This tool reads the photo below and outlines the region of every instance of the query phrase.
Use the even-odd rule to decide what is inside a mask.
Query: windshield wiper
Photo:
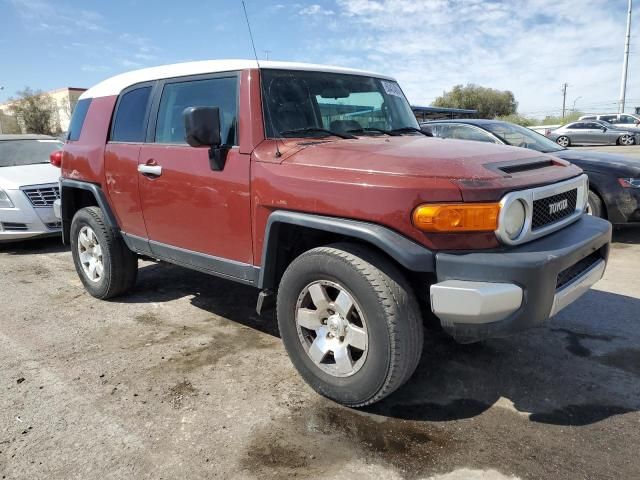
[[[341,133],[318,127],[306,127],[303,128],[284,130],[278,133],[281,135],[286,134],[293,134],[318,133],[323,133],[327,136],[336,136],[343,139],[353,139],[357,138],[354,135]]]
[[[377,132],[391,136],[398,136],[401,134],[396,132],[395,132],[378,128],[368,127],[363,127],[365,128],[360,128],[347,130],[347,133],[354,133],[354,134],[370,132]]]
[[[409,132],[416,132],[428,137],[432,136],[418,128],[407,126],[403,127],[389,130],[389,132],[399,134]]]

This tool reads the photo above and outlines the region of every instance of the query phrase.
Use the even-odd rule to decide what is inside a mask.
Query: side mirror
[[[185,125],[185,139],[188,144],[193,147],[209,147],[209,161],[211,169],[215,171],[219,171],[223,170],[226,162],[226,157],[229,147],[222,144],[221,135],[220,112],[218,107],[189,107],[184,110],[183,114]]]
[[[188,107],[183,112],[185,124],[185,139],[188,144],[193,147],[215,147],[220,146],[221,142],[220,123],[220,113],[218,107]]]
[[[607,127],[603,126],[602,129],[603,132],[606,132],[607,131]]]

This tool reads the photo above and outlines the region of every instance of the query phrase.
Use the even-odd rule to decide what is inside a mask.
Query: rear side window
[[[121,96],[114,119],[114,123],[111,137],[111,141],[132,143],[135,142],[144,142],[146,135],[146,118],[147,108],[152,86],[147,86],[131,90]]]
[[[199,106],[216,107],[220,108],[221,140],[228,145],[236,145],[237,93],[237,76],[172,83],[168,83],[164,86],[158,112],[155,137],[155,142],[170,144],[185,144],[185,129],[183,112],[186,108]]]
[[[67,139],[71,141],[77,141],[80,137],[81,131],[92,99],[88,98],[78,101],[74,109],[70,122],[68,134]]]

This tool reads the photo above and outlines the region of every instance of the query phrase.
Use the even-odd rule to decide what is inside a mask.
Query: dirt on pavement
[[[344,408],[318,396],[304,384],[291,365],[280,342],[272,313],[261,319],[254,312],[257,290],[170,265],[142,262],[137,285],[131,295],[106,302],[94,299],[84,291],[75,271],[69,251],[56,238],[0,247],[0,479],[222,478],[274,478],[508,479],[640,478],[640,281],[640,229],[617,231],[607,275],[594,289],[551,321],[549,327],[472,345],[458,345],[436,332],[428,330],[423,359],[410,382],[386,400],[363,411]]]

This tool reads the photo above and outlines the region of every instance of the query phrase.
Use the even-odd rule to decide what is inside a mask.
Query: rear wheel
[[[72,220],[70,237],[72,254],[76,270],[85,288],[92,296],[102,299],[108,299],[126,292],[135,284],[138,266],[137,256],[129,250],[119,234],[106,225],[103,213],[98,207],[87,207],[78,211]]]
[[[636,144],[635,143],[635,139],[632,135],[628,134],[623,134],[625,135],[620,136],[618,140],[618,144],[627,146]]]
[[[588,196],[587,209],[587,214],[602,218],[606,218],[606,216],[603,203],[600,197],[593,191],[589,190]]]
[[[331,246],[315,248],[301,255],[289,265],[280,283],[277,300],[278,323],[282,339],[293,364],[308,384],[319,393],[345,405],[357,407],[374,403],[387,396],[405,383],[414,371],[420,358],[424,339],[423,326],[418,305],[409,285],[399,270],[389,260],[366,247],[350,244],[336,244]]]
[[[565,147],[569,147],[571,143],[569,137],[565,136],[561,136],[556,139],[556,143],[561,146],[567,148]]]

